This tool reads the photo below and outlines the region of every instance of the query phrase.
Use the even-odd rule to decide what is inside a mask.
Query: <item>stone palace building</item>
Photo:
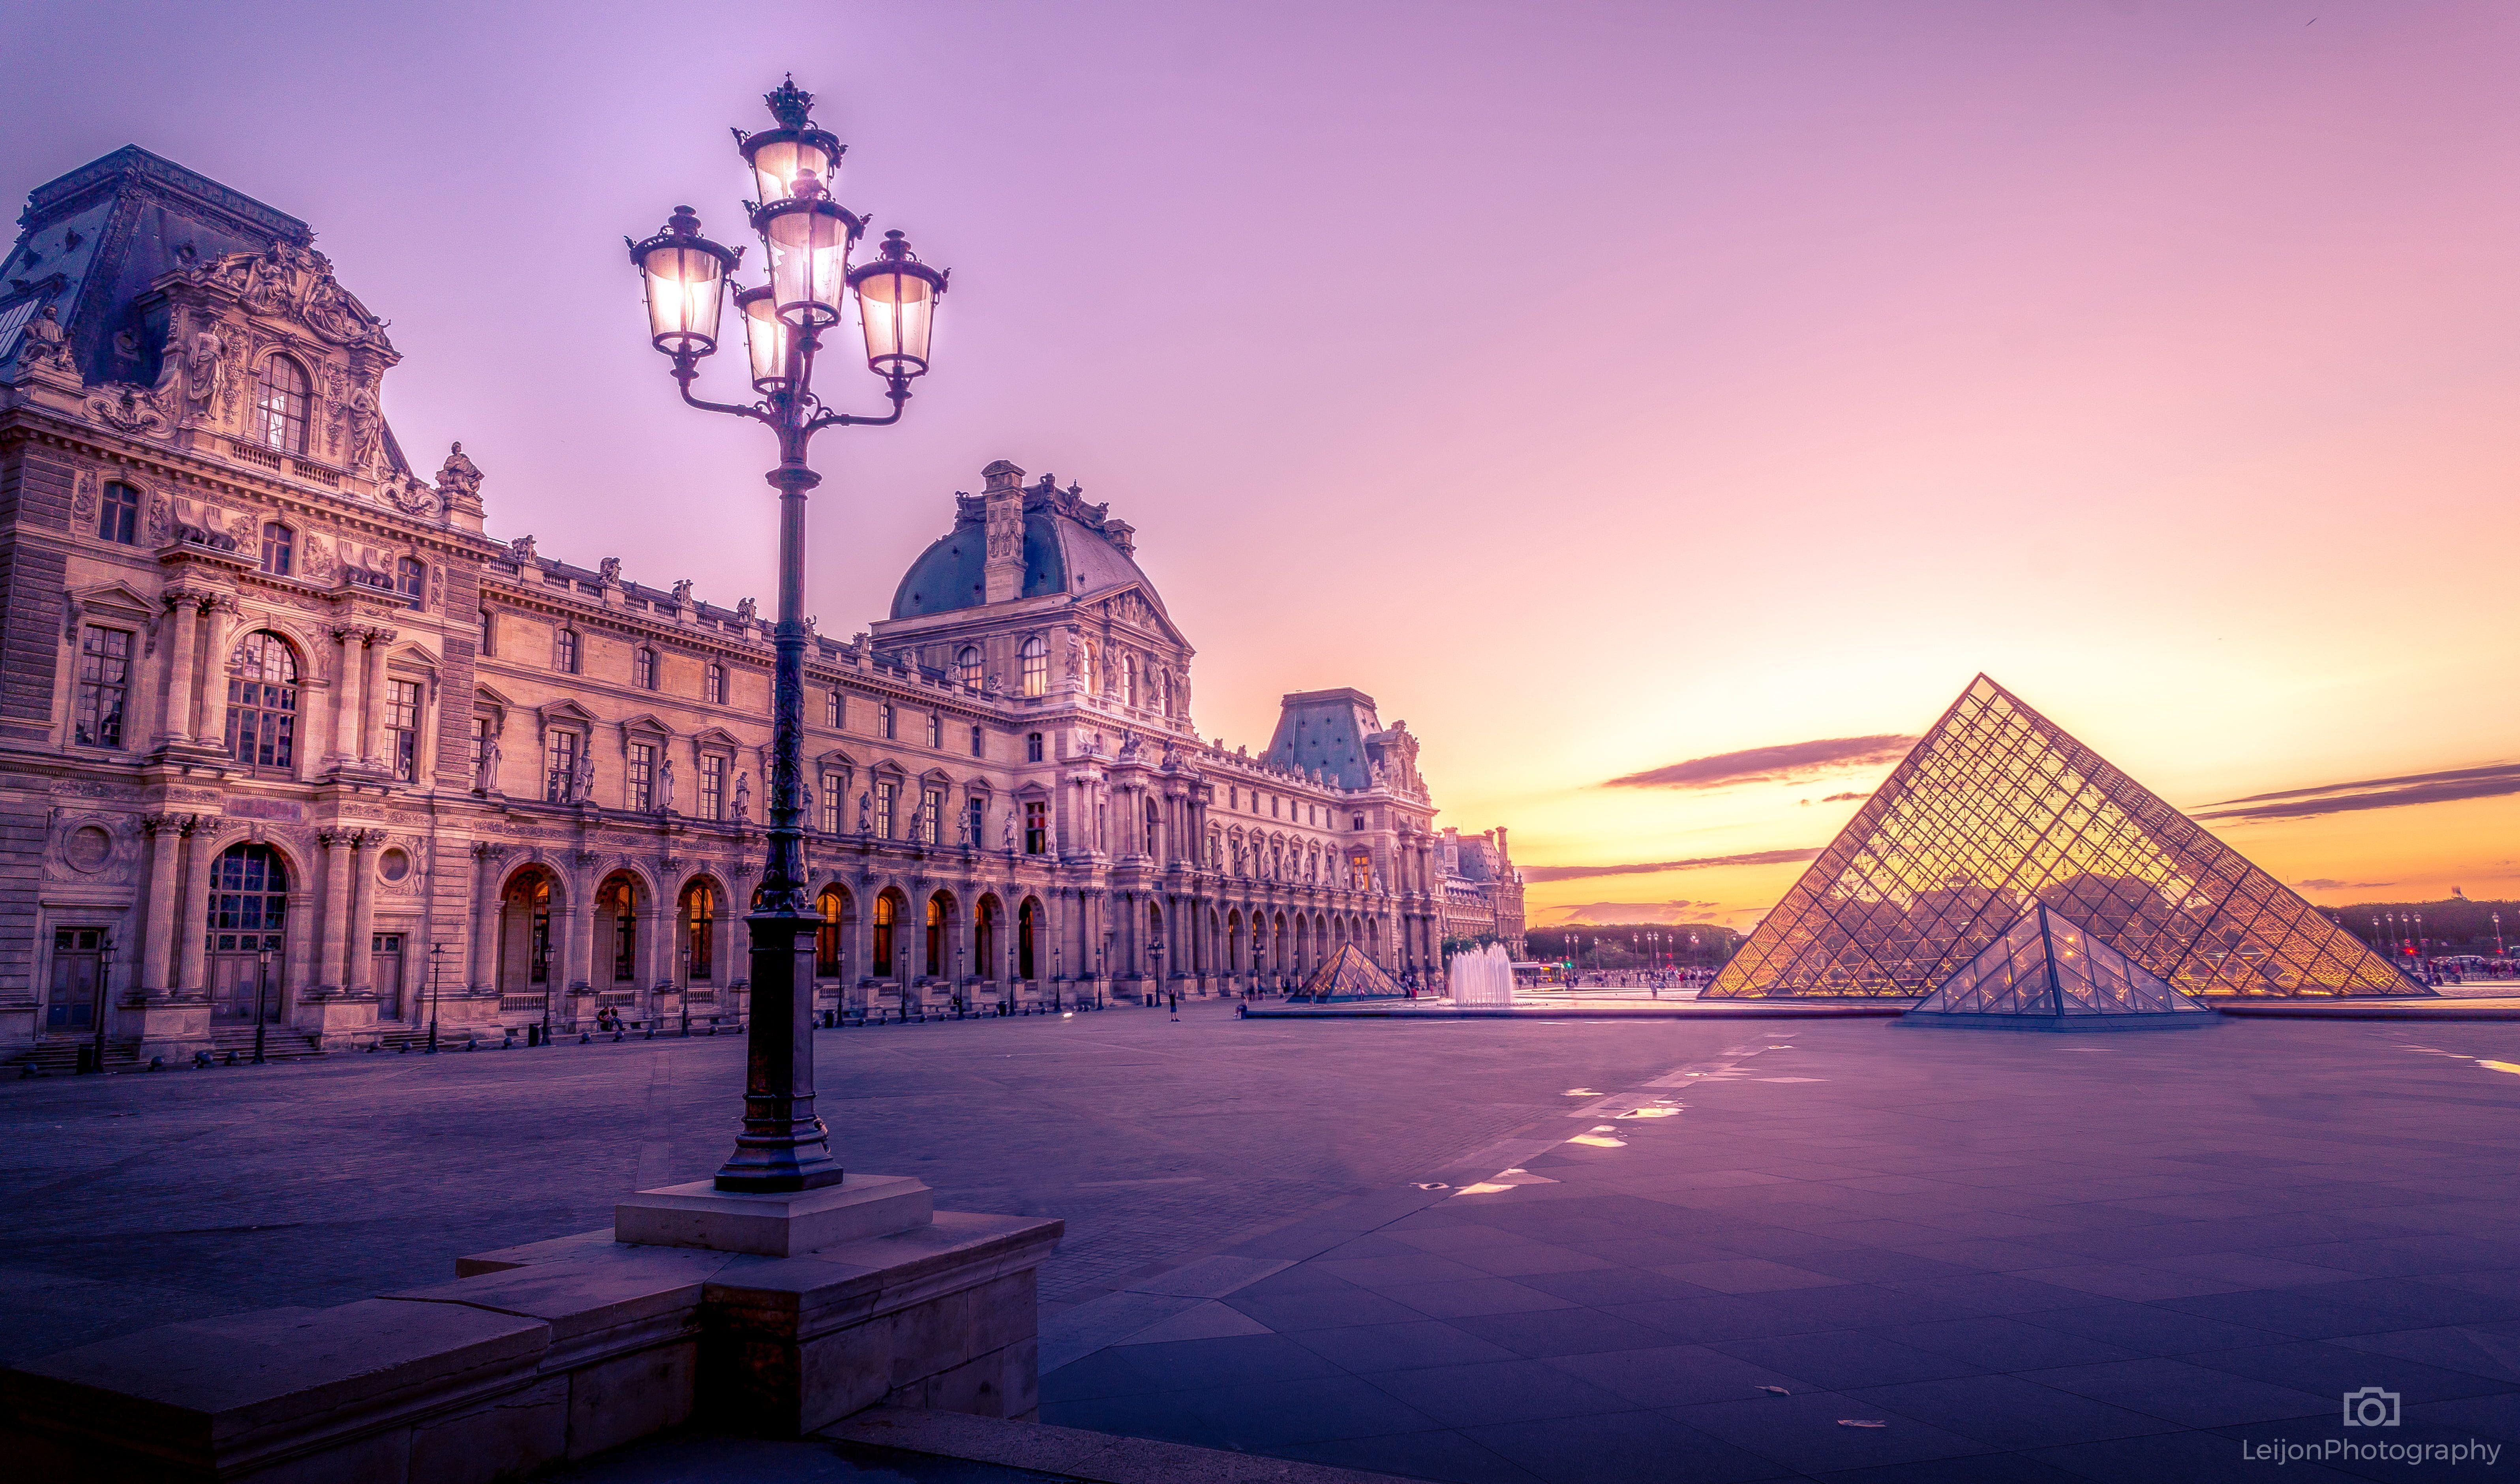
[[[484,534],[483,475],[458,445],[424,478],[381,416],[382,380],[399,359],[379,319],[338,283],[303,223],[134,146],[34,190],[0,283],[0,1057],[105,1032],[111,1060],[242,1045],[259,1019],[285,1048],[351,1046],[419,1032],[584,1027],[608,1006],[636,1021],[742,1016],[747,958],[742,920],[760,869],[772,643],[751,600],[727,608],[622,577],[616,560],[576,566]],[[1282,985],[1351,941],[1400,974],[1429,975],[1448,936],[1521,935],[1520,886],[1499,832],[1465,840],[1437,828],[1415,736],[1355,689],[1291,694],[1260,753],[1200,738],[1192,721],[1191,647],[1136,561],[1134,529],[1079,491],[999,461],[903,579],[886,617],[846,643],[818,637],[808,664],[809,867],[826,925],[816,945],[818,1009],[1216,994]]]

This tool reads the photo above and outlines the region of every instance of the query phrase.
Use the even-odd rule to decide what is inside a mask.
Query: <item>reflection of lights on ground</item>
[[[1488,1194],[1509,1191],[1519,1186],[1558,1183],[1549,1177],[1537,1176],[1525,1169],[1517,1167],[1501,1172],[1489,1180],[1464,1186],[1454,1192],[1455,1196]]]
[[[1569,1089],[1562,1095],[1570,1097],[1596,1097],[1600,1095],[1595,1091],[1588,1088]]]
[[[1612,1124],[1598,1125],[1586,1134],[1577,1136],[1566,1142],[1596,1147],[1626,1147],[1626,1141],[1611,1136],[1616,1132]]]
[[[1680,1108],[1668,1106],[1649,1106],[1633,1109],[1616,1116],[1623,1119],[1648,1119],[1678,1116]]]
[[[2520,1063],[2479,1058],[2478,1064],[2486,1068],[2502,1072],[2520,1075]]]

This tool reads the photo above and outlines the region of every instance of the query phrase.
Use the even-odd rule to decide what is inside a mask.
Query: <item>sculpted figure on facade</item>
[[[451,500],[458,498],[477,498],[482,477],[481,472],[470,458],[464,454],[460,440],[451,444],[449,454],[437,472],[434,481],[441,497]],[[523,539],[528,543],[526,555],[530,556],[530,536]]]
[[[755,621],[757,614],[757,601],[748,597],[740,601],[737,607],[737,616],[740,623],[749,625]]]
[[[225,341],[218,333],[215,321],[204,317],[194,322],[195,328],[185,339],[182,352],[183,391],[187,415],[198,420],[212,416],[212,403],[223,383]]]
[[[749,823],[751,800],[751,787],[747,771],[738,774],[734,798],[734,819],[737,824]]]
[[[872,834],[872,808],[870,795],[862,791],[858,804],[857,815],[857,834],[862,835]]]
[[[24,326],[20,354],[22,364],[31,367],[46,367],[67,371],[74,370],[64,328],[61,324],[56,307],[48,302],[38,316]]]
[[[511,560],[521,565],[530,565],[537,562],[535,550],[535,539],[530,533],[517,538],[510,545]]]
[[[693,579],[680,579],[672,585],[672,600],[675,606],[680,607],[688,606],[691,600],[690,596],[694,585]]]
[[[488,731],[481,734],[474,785],[475,791],[486,794],[496,792],[501,747],[496,731]]]
[[[668,757],[661,761],[658,768],[656,793],[656,812],[663,815],[671,815],[674,811],[676,777],[672,759]]]
[[[620,582],[621,560],[616,557],[606,557],[599,562],[599,576],[602,583],[608,586],[618,586]]]
[[[572,771],[571,789],[571,801],[581,803],[592,802],[595,777],[595,764],[592,747],[588,746],[580,751]]]

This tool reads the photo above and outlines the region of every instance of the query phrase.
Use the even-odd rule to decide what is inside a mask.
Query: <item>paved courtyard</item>
[[[1242,1022],[1214,1003],[1190,1009],[821,1033],[826,1107],[852,1167],[922,1175],[946,1206],[1064,1216],[1070,1237],[1045,1273],[1043,1420],[1447,1481],[2507,1478],[2520,1466],[2520,1026],[2232,1022],[2193,1032],[2067,1037],[1834,1022]],[[0,1084],[0,1351],[19,1358],[174,1319],[286,1303],[335,1303],[447,1275],[457,1254],[601,1227],[618,1192],[705,1176],[729,1140],[741,1046],[707,1039]],[[2248,1462],[2244,1447],[2330,1440],[2496,1446],[2495,1462]],[[2342,1429],[2340,1396],[2369,1385],[2399,1394],[2399,1426]]]

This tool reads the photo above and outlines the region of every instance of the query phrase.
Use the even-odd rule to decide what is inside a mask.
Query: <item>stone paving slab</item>
[[[1489,1168],[1465,1180],[1458,1162],[1271,1235],[1289,1266],[1216,1300],[1264,1330],[1102,1347],[1044,1372],[1043,1419],[1443,1480],[1885,1479],[1974,1480],[2510,1477],[2520,1468],[2520,1045],[2497,1025],[2381,1026],[2256,1021],[2190,1038],[2114,1038],[2102,1047],[1835,1021],[1723,1045],[1619,1083],[1572,1078],[1553,1125],[1483,1147]],[[2496,1457],[2405,1469],[2373,1460],[2247,1461],[2243,1448],[2279,1441],[2473,1443]],[[2398,1391],[2406,1420],[2394,1433],[2342,1427],[2341,1396],[2366,1385]]]

